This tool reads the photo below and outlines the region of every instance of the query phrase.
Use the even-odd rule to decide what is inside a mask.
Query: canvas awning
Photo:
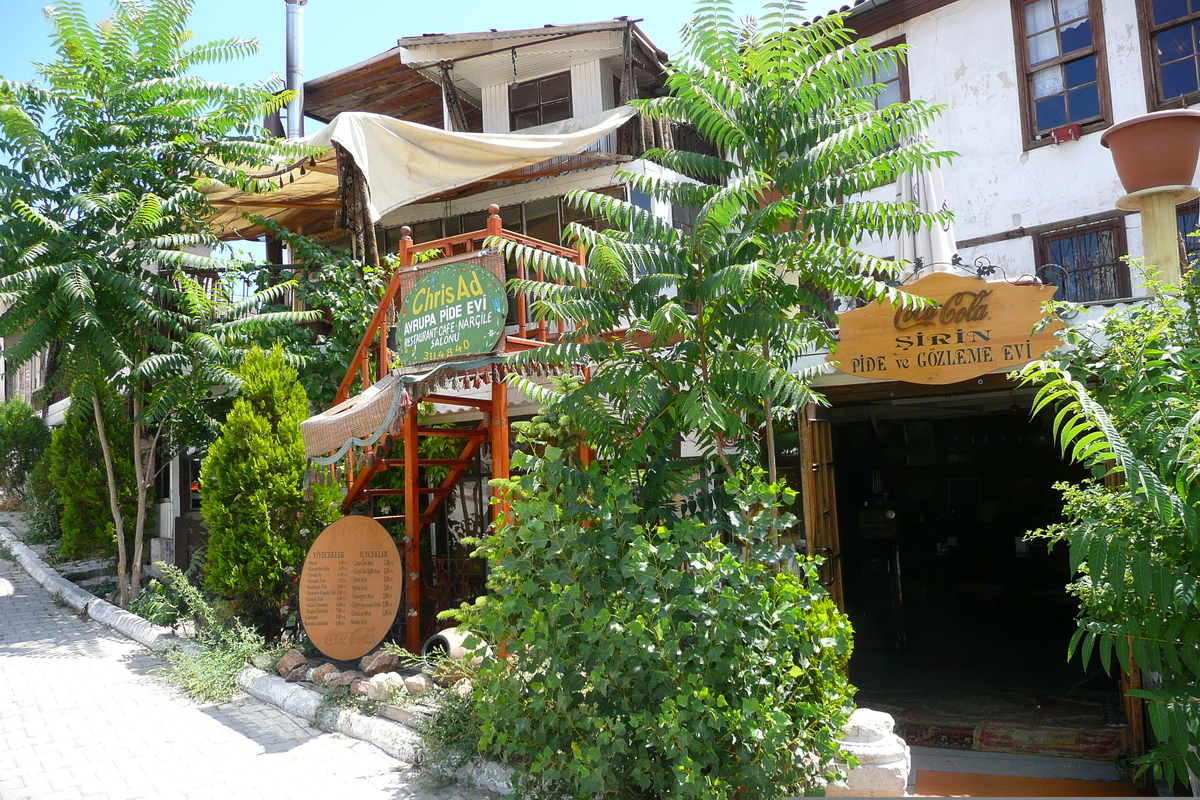
[[[465,133],[438,129],[377,114],[355,112],[341,113],[321,131],[300,141],[325,149],[324,155],[292,165],[267,175],[279,188],[264,194],[244,192],[218,184],[203,189],[218,212],[208,221],[221,238],[246,238],[261,235],[263,230],[244,219],[246,214],[266,216],[294,229],[340,208],[335,143],[349,153],[366,178],[369,192],[369,217],[373,223],[396,208],[508,173],[519,174],[536,164],[581,154],[637,113],[632,107],[624,107],[507,134]]]

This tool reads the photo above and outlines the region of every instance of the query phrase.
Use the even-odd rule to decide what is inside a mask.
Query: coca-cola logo
[[[977,292],[969,291],[956,292],[937,308],[910,309],[898,308],[893,319],[895,329],[902,331],[920,327],[947,326],[981,321],[987,319],[989,314],[987,300],[994,290],[982,290]]]

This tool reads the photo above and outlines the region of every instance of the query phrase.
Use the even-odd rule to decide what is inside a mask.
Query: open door
[[[819,571],[821,582],[839,608],[844,611],[844,603],[841,558],[837,513],[831,423],[828,409],[810,403],[799,415],[800,465],[800,487],[807,554],[825,557]]]

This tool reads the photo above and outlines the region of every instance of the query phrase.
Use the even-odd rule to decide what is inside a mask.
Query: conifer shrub
[[[23,496],[27,477],[32,468],[40,459],[50,442],[50,433],[42,419],[29,404],[18,397],[0,404],[0,489],[7,495]]]
[[[73,396],[62,426],[53,433],[49,450],[48,478],[57,493],[61,508],[62,557],[69,558],[112,555],[116,553],[115,527],[109,497],[109,490],[101,446],[95,423],[92,402]],[[135,512],[134,472],[131,456],[113,447],[113,455],[122,512],[129,519]],[[117,398],[108,398],[102,403],[111,444],[129,442],[129,422]],[[52,509],[54,500],[47,497],[47,509]]]
[[[852,637],[849,623],[819,585],[815,563],[802,559],[796,572],[765,559],[779,488],[750,475],[724,486],[732,502],[726,524],[682,514],[648,520],[634,493],[636,478],[611,467],[571,467],[558,447],[546,446],[541,458],[515,453],[512,466],[529,472],[502,485],[512,503],[510,516],[484,544],[492,565],[489,596],[465,612],[485,638],[502,644],[503,658],[485,657],[478,679],[482,752],[516,762],[521,792],[543,796],[659,798],[779,797],[813,793],[837,776],[840,753],[836,738],[853,708],[846,672]],[[773,523],[784,528],[795,521],[784,512]]]
[[[305,500],[304,479],[306,460],[299,425],[308,415],[308,401],[295,369],[287,364],[282,348],[277,346],[268,353],[257,347],[250,351],[240,369],[243,386],[204,461],[200,475],[201,513],[210,530],[203,587],[233,604],[234,608],[272,638],[285,623],[283,608],[288,601],[309,546],[322,529],[338,515],[339,490],[335,487],[313,486],[313,500]]]
[[[51,477],[51,450],[49,445],[27,476],[24,496],[27,508],[25,542],[33,544],[59,543],[61,549],[62,531],[61,524],[63,509],[61,496]]]

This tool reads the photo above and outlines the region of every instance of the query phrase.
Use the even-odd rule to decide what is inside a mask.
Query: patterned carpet
[[[863,690],[857,698],[858,704],[891,714],[896,719],[896,732],[910,744],[963,750],[1113,760],[1125,751],[1127,727],[1118,700],[1113,693],[1084,690],[1062,695],[1035,695],[1014,691],[982,689],[945,689],[932,690]]]

